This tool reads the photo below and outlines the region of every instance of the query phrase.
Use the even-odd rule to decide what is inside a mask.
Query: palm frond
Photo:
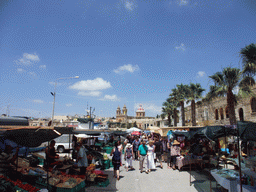
[[[253,44],[253,43],[249,45],[244,48],[241,49],[240,54],[244,65],[249,64],[247,63],[251,63],[255,65],[256,63],[256,44]]]

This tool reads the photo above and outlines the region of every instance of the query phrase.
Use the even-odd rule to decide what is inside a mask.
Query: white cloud
[[[46,65],[41,65],[40,64],[39,69],[46,69]]]
[[[98,100],[107,101],[120,101],[120,99],[115,95],[105,95],[104,98]]]
[[[97,79],[84,81],[80,81],[69,87],[71,89],[73,89],[83,91],[93,91],[107,89],[112,87],[110,83],[106,81],[101,78],[95,78]]]
[[[44,103],[42,100],[38,99],[34,100],[33,101],[33,102],[38,103]]]
[[[180,6],[187,5],[188,4],[188,0],[179,0],[179,4]]]
[[[131,11],[134,9],[134,3],[133,2],[125,1],[125,8]]]
[[[25,58],[29,60],[36,61],[40,61],[39,57],[37,56],[39,55],[33,54],[35,55],[31,54],[25,53],[23,54],[23,58]]]
[[[28,72],[28,74],[34,77],[36,77],[36,73],[34,72]]]
[[[197,78],[203,77],[207,75],[206,74],[204,71],[198,71],[197,74]]]
[[[125,65],[121,66],[116,69],[114,69],[115,74],[116,73],[119,73],[128,71],[128,72],[132,73],[139,70],[139,66],[138,65],[134,65],[134,66],[130,64]]]
[[[32,54],[24,53],[22,58],[19,59],[15,61],[17,64],[22,65],[30,65],[40,61],[40,60],[37,54]]]
[[[185,46],[182,42],[180,46],[176,46],[175,49],[185,51]]]
[[[67,107],[71,107],[73,105],[71,104],[66,104]]]
[[[17,68],[17,72],[22,73],[27,71],[21,68]]]
[[[97,97],[101,95],[101,92],[99,91],[95,91],[87,92],[81,91],[77,93],[79,94],[77,95],[86,96],[90,96]]]

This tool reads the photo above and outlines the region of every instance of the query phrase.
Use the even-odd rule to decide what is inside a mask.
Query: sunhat
[[[174,140],[173,145],[179,145],[181,143],[176,140]]]
[[[126,146],[127,148],[131,148],[132,146],[129,142]]]

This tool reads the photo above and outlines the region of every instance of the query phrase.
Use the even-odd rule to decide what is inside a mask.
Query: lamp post
[[[55,102],[56,90],[57,82],[58,80],[69,79],[74,79],[74,78],[78,79],[80,77],[78,76],[74,76],[76,77],[72,77],[60,78],[56,79],[55,83],[54,92],[53,94],[51,91],[51,93],[54,97],[53,105],[52,118],[52,127],[53,125],[54,120],[54,116]]]

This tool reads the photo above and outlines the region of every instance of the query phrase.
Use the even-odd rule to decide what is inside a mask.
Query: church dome
[[[145,111],[140,103],[138,110],[135,112],[145,112]]]

